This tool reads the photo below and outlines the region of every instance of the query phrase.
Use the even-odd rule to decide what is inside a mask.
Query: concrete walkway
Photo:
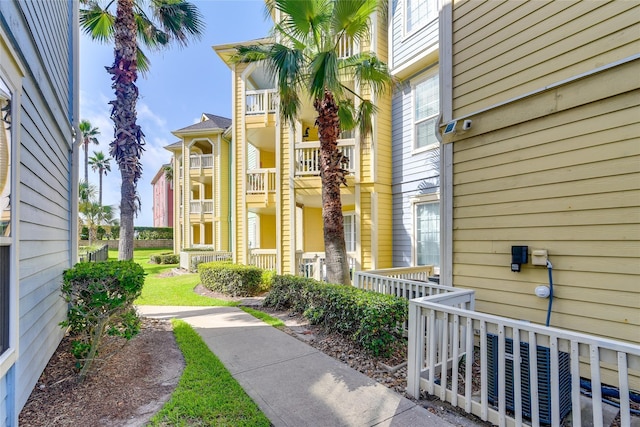
[[[404,427],[449,426],[453,425],[361,373],[287,334],[268,325],[235,307],[189,307],[141,306],[137,308],[143,316],[157,318],[180,318],[189,323],[200,335],[214,354],[218,357],[239,383],[275,426],[301,427],[306,426],[322,427],[337,426],[391,426]]]

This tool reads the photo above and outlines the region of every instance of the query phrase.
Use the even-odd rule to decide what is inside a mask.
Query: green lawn
[[[168,277],[160,277],[161,274],[166,273],[177,267],[176,263],[172,265],[150,264],[149,260],[151,255],[169,251],[162,249],[135,249],[134,254],[134,260],[143,267],[147,274],[141,296],[135,301],[135,305],[186,306],[237,306],[236,302],[210,298],[196,294],[193,290],[200,281],[198,274],[185,274]],[[109,259],[117,259],[117,251],[109,251]]]
[[[271,425],[269,421],[214,354],[209,349],[197,333],[183,320],[172,320],[176,339],[185,359],[186,365],[178,385],[171,398],[151,420],[150,426],[200,426],[267,427]]]

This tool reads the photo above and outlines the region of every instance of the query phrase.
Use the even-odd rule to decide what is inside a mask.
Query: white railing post
[[[420,316],[421,310],[419,306],[411,300],[409,304],[408,320],[409,324],[408,337],[408,350],[407,373],[407,393],[416,399],[420,399],[420,376],[423,364],[422,357],[424,345],[423,338],[425,332],[420,330],[419,326],[421,322]]]

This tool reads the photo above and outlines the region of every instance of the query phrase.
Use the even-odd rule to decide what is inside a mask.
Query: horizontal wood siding
[[[428,49],[437,45],[439,28],[437,19],[433,21],[423,28],[408,35],[404,35],[404,0],[391,0],[391,6],[390,25],[391,39],[390,54],[391,58],[389,62],[392,70],[396,70],[415,60],[425,53]]]
[[[20,114],[18,171],[16,175],[18,192],[15,196],[19,213],[13,220],[19,223],[11,232],[16,233],[19,270],[15,276],[19,278],[18,295],[18,323],[19,357],[15,366],[15,404],[18,410],[22,408],[38,378],[63,336],[63,331],[58,325],[66,316],[66,305],[60,295],[60,284],[63,271],[75,263],[71,258],[71,227],[77,227],[77,218],[71,218],[70,208],[77,195],[72,193],[71,168],[78,166],[71,164],[72,125],[74,101],[70,80],[73,74],[71,69],[72,55],[71,29],[78,23],[70,23],[70,8],[77,7],[73,2],[54,0],[37,2],[0,2],[0,12],[8,25],[6,29],[17,43],[14,47],[25,63],[26,76],[23,80]],[[6,378],[2,378],[0,401],[7,401]],[[2,412],[0,424],[4,424],[13,414]]]
[[[393,236],[393,263],[394,267],[408,266],[412,265],[412,240],[413,218],[411,198],[423,194],[436,193],[439,189],[439,166],[433,151],[413,152],[413,128],[412,93],[410,81],[406,81],[395,91],[392,102],[392,150]]]
[[[477,310],[541,323],[545,321],[548,301],[534,296],[535,286],[549,284],[546,267],[524,265],[521,273],[510,272],[511,245],[528,245],[530,249],[547,249],[553,266],[554,298],[551,325],[639,343],[637,330],[640,325],[640,195],[640,81],[629,83],[628,73],[638,69],[636,64],[622,66],[559,89],[555,95],[570,105],[584,93],[580,88],[608,87],[611,96],[457,141],[454,145],[454,231],[454,285],[477,290]],[[522,109],[537,111],[548,105],[545,95],[478,117],[488,127],[499,122],[487,120]]]
[[[376,219],[376,234],[378,239],[375,243],[377,247],[377,255],[376,268],[391,268],[393,265],[394,245],[393,238],[393,213],[390,208],[392,205],[392,195],[388,192],[376,192],[377,199],[376,210],[377,208]]]
[[[597,2],[593,1],[570,2],[560,1],[506,1],[476,2],[455,2],[453,16],[453,97],[454,117],[460,117],[512,98],[580,74],[638,53],[640,49],[640,3],[632,1]]]
[[[236,261],[239,263],[247,263],[246,254],[247,248],[245,240],[246,207],[244,204],[244,197],[245,191],[243,187],[245,171],[245,146],[249,143],[245,140],[244,117],[244,112],[242,106],[245,105],[244,83],[241,76],[247,64],[237,64],[235,71],[235,93],[233,126],[235,126],[235,140],[231,142],[234,144],[235,168],[233,172],[235,175],[235,192],[236,196],[234,201],[235,205],[234,232],[235,250]]]
[[[291,212],[290,203],[291,194],[289,169],[290,161],[289,149],[290,141],[289,135],[291,130],[288,125],[283,125],[275,129],[281,129],[280,158],[281,156],[279,171],[280,176],[281,196],[279,202],[281,241],[276,246],[280,248],[281,258],[281,267],[280,274],[286,274],[292,272],[295,261],[291,259],[291,239],[296,230],[292,230],[292,219],[295,215],[295,212]]]
[[[7,383],[8,381],[8,376],[7,375],[0,377],[0,425],[4,426],[9,425],[8,415],[7,414],[8,410],[12,410],[9,408],[8,389]]]

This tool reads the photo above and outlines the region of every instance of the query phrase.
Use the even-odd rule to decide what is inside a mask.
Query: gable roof
[[[207,113],[203,113],[202,117],[200,122],[194,124],[180,129],[173,132],[174,134],[192,131],[207,130],[221,130],[223,131],[230,127],[232,123],[231,119]]]

